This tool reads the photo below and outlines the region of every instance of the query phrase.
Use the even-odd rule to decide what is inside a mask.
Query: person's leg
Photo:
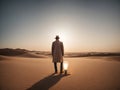
[[[60,73],[63,73],[63,62],[61,62],[60,69]]]
[[[57,63],[55,61],[54,64],[55,73],[57,73]]]

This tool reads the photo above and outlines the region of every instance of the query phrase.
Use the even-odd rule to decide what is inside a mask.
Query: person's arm
[[[54,43],[52,43],[52,46],[51,51],[53,57],[54,47]]]
[[[63,43],[61,43],[62,55],[63,57],[64,55],[64,47]]]

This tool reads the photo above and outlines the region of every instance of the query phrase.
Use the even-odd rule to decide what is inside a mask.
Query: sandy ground
[[[53,64],[51,61],[51,58],[35,58],[9,57],[2,57],[1,55],[0,62],[0,90],[120,90],[120,61],[120,57],[103,57],[105,58],[97,57],[92,57],[72,58],[65,58],[63,59],[69,61],[69,67],[68,71],[69,75],[65,76],[63,73],[63,75],[57,74],[53,74],[54,71]]]

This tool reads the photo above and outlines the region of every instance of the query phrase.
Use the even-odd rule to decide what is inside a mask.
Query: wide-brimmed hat
[[[60,38],[57,34],[55,38],[55,39],[59,39]]]

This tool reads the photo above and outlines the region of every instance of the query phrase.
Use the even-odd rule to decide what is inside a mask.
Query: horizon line
[[[90,53],[88,52],[92,53],[90,52],[95,53],[120,53],[120,51],[65,51],[65,53]],[[0,48],[1,49],[19,49],[23,50],[21,49],[25,50],[30,51],[43,52],[52,52],[49,50],[32,50],[24,48]]]

